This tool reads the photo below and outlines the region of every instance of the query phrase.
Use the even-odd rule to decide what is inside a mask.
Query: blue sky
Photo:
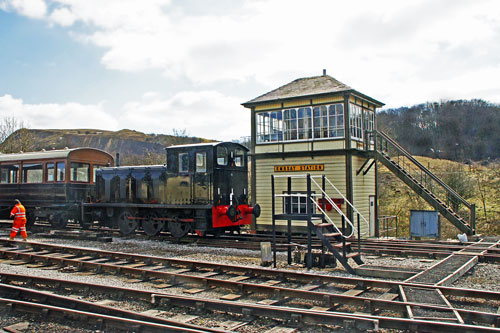
[[[328,74],[362,92],[393,107],[438,100],[481,98],[494,103],[500,103],[500,35],[500,2],[493,0],[382,1],[355,0],[347,2],[332,0],[297,1],[291,0],[105,0],[0,0],[0,118],[13,116],[34,128],[97,128],[111,130],[126,128],[152,133],[171,134],[173,129],[186,129],[191,135],[223,140],[230,140],[250,135],[250,115],[240,104],[300,77],[320,75],[325,67]]]

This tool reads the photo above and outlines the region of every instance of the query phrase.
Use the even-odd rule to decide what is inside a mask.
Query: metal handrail
[[[395,147],[397,152],[400,153],[415,165],[418,167],[418,171],[425,173],[426,176],[428,176],[444,189],[447,193],[452,195],[468,208],[471,209],[471,204],[464,199],[455,191],[446,184],[429,170],[426,168],[402,147],[396,142],[384,133],[380,131],[374,131],[375,134],[378,135],[394,147]],[[406,170],[411,171],[411,164]],[[424,182],[428,183],[426,177]],[[404,167],[404,159],[403,161],[403,169]],[[386,148],[387,152],[389,150]],[[429,190],[433,191],[431,188]]]
[[[341,193],[338,189],[329,179],[325,177],[325,179],[333,188],[344,200],[344,201],[348,203],[353,210],[362,218],[365,223],[367,228],[366,230],[370,230],[369,229],[369,223],[366,219],[352,203]],[[337,205],[332,201],[330,197],[326,194],[319,185],[314,179],[315,178],[319,178],[323,176],[311,176],[311,178],[315,185],[325,194],[325,198],[329,201],[330,204],[338,209]],[[352,223],[351,223],[347,217],[345,217],[349,224],[354,228],[355,228]],[[365,231],[362,235],[368,234],[366,233],[369,231]],[[344,215],[343,212],[342,215]]]
[[[339,214],[340,214],[344,217],[347,222],[351,227],[351,233],[347,236],[343,234],[335,224],[321,207],[311,195],[310,199],[320,211],[326,218],[329,222],[335,229],[343,238],[349,238],[354,234],[354,230],[355,228],[351,221],[347,218],[343,212],[335,205],[333,205]]]
[[[321,207],[314,198],[314,197],[318,195],[311,194],[310,199],[319,210],[325,217],[327,221],[331,224],[340,235],[345,238],[350,238],[354,233],[357,228],[343,212],[333,201],[326,193],[322,188],[313,178],[324,177],[322,176],[310,176],[311,180],[321,192],[326,197],[324,198],[330,203],[337,213],[344,217],[344,218],[347,223],[351,228],[351,233],[347,236],[342,233],[336,225]],[[274,194],[274,197],[309,197],[304,193],[284,193],[282,194]],[[298,174],[296,175],[274,175],[274,178],[306,178],[309,174]],[[325,178],[337,192],[341,195],[344,200],[348,202],[355,211],[366,220],[352,204],[343,195],[330,181],[326,176]],[[365,232],[363,235],[367,233]]]

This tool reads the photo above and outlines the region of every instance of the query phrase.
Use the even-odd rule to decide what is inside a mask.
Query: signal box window
[[[65,181],[65,162],[57,162],[56,167],[56,181],[61,182]]]
[[[54,163],[47,163],[46,166],[46,180],[47,182],[51,182],[55,181],[55,174]]]
[[[71,166],[70,179],[71,181],[82,182],[89,182],[89,180],[90,164],[84,163],[79,163],[73,162],[69,165]]]
[[[42,183],[43,181],[43,167],[41,163],[37,163],[35,164],[23,164],[22,170],[23,172],[23,177],[22,182],[25,183]]]
[[[188,172],[189,168],[189,164],[188,153],[180,153],[179,156],[179,173],[184,173]]]
[[[306,214],[307,212],[306,207],[308,198],[305,196],[295,196],[293,195],[301,194],[305,195],[307,192],[292,192],[290,197],[284,197],[283,209],[285,214]],[[313,215],[315,212],[315,207],[313,203],[311,203],[312,211]],[[289,208],[289,202],[292,205]],[[286,194],[286,192],[283,193]]]
[[[196,153],[196,172],[206,172],[206,153]]]
[[[226,166],[228,162],[228,152],[226,147],[217,146],[217,164],[221,166]]]
[[[237,167],[242,167],[246,164],[244,164],[245,153],[244,151],[240,149],[236,149],[234,159],[234,165]]]
[[[8,183],[13,184],[18,183],[18,178],[19,166],[17,165],[5,165],[0,168],[0,182],[3,183]]]

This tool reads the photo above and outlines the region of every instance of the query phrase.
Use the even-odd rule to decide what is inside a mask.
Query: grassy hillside
[[[15,132],[4,141],[0,148],[5,152],[16,152],[20,150],[33,151],[44,149],[56,149],[82,147],[88,147],[97,148],[106,151],[114,156],[116,153],[120,153],[122,164],[132,165],[135,164],[155,164],[164,163],[165,159],[164,148],[171,145],[204,142],[208,142],[212,140],[194,137],[182,136],[147,134],[136,131],[126,129],[118,131],[110,131],[90,129],[56,129],[52,130],[24,129]],[[21,138],[29,143],[22,146],[29,148],[18,149],[15,144],[21,142]]]
[[[447,160],[424,157],[416,157],[418,161],[428,168],[469,202],[476,204],[477,234],[496,235],[500,234],[500,162],[486,163],[464,164]],[[381,165],[379,174],[380,196],[379,200],[380,210],[380,215],[394,215],[398,216],[400,230],[399,235],[405,237],[409,236],[409,220],[410,210],[435,210],[387,169]],[[442,218],[442,237],[447,238],[455,238],[459,231],[446,219]]]

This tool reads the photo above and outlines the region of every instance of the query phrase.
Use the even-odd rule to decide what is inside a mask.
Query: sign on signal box
[[[320,171],[324,171],[324,164],[307,164],[303,165],[286,165],[274,166],[274,172],[299,172]]]

